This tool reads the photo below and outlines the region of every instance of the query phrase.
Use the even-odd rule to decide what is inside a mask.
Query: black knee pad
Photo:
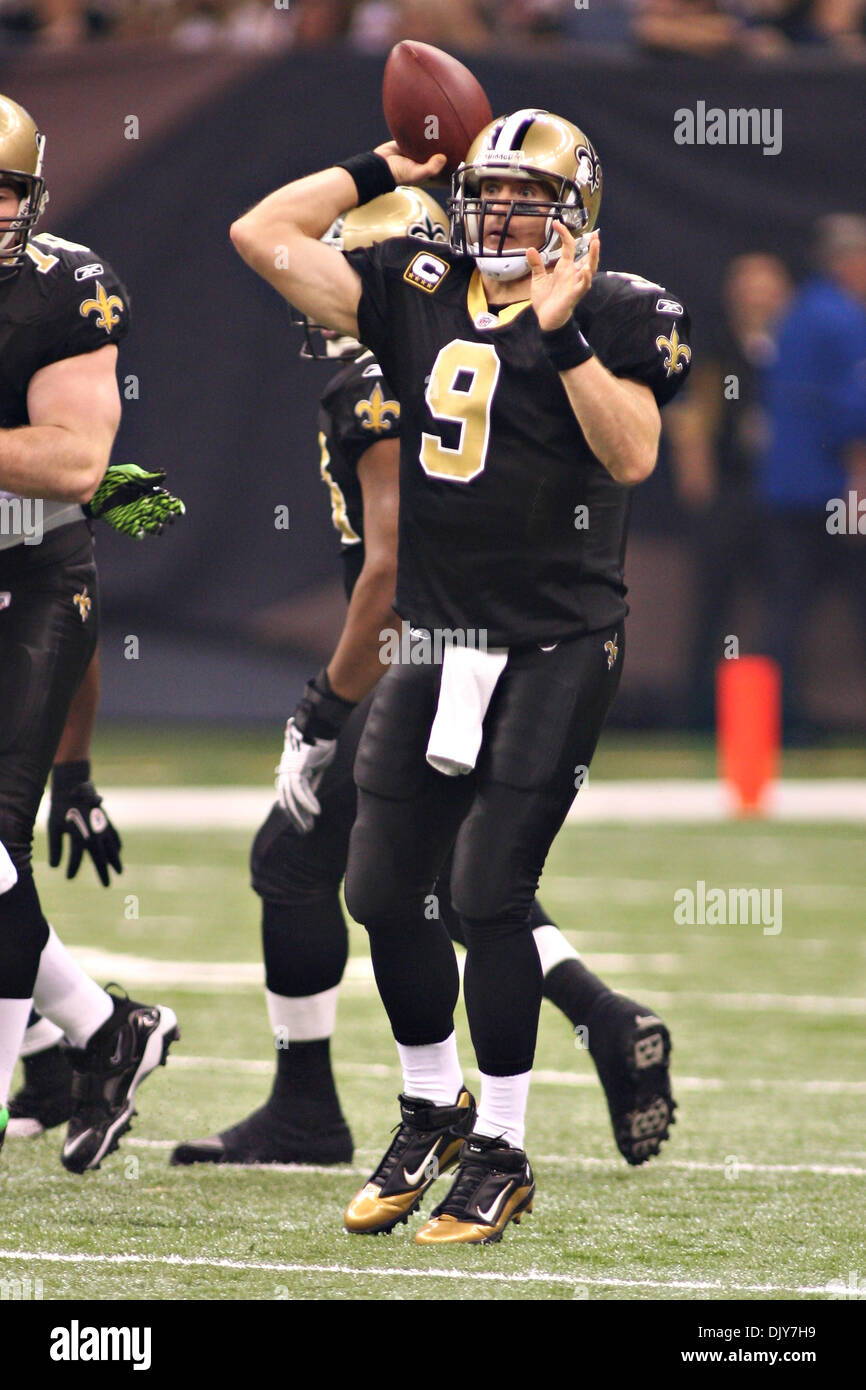
[[[348,933],[340,905],[338,889],[334,889],[318,900],[286,905],[264,900],[262,915],[262,937],[267,989],[275,994],[292,997],[304,997],[321,993],[340,984],[348,956]]]

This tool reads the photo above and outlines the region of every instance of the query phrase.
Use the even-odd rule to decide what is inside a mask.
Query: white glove
[[[307,834],[313,829],[315,818],[320,814],[321,806],[315,794],[326,769],[335,756],[337,740],[317,738],[313,744],[305,742],[293,719],[289,718],[286,727],[283,753],[277,769],[276,787],[280,803],[300,834]]]

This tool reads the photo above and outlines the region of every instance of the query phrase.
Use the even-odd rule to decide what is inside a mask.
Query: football
[[[389,131],[403,153],[423,164],[435,153],[444,152],[448,158],[443,173],[451,174],[463,160],[473,140],[493,118],[491,107],[483,88],[467,67],[447,53],[426,43],[404,40],[394,46],[387,59],[383,82],[383,109]]]

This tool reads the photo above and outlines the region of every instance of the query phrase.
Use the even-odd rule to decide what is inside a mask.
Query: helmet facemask
[[[14,275],[22,265],[30,236],[48,200],[48,196],[41,172],[45,138],[40,134],[36,134],[36,173],[15,169],[0,169],[0,186],[9,186],[15,189],[19,199],[17,212],[12,217],[0,217],[0,279]]]
[[[590,218],[576,183],[566,178],[554,179],[549,172],[514,160],[497,161],[461,166],[454,175],[448,209],[451,220],[451,245],[453,250],[473,258],[479,270],[489,277],[506,281],[530,274],[525,249],[504,250],[513,217],[530,216],[544,220],[542,244],[537,248],[545,266],[555,264],[562,252],[561,240],[553,225],[555,221],[562,222],[576,239],[575,260],[588,251],[590,237],[582,233]],[[539,183],[551,192],[550,198],[521,201],[510,197],[482,197],[481,188],[486,179],[504,179]],[[495,251],[485,247],[485,225],[489,216],[498,216],[506,204],[508,208]]]

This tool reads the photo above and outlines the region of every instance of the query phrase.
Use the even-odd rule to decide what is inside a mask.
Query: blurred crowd
[[[28,41],[61,47],[108,34],[125,38],[169,37],[181,47],[198,48],[220,45],[254,48],[302,48],[345,41],[360,51],[380,52],[404,36],[467,51],[488,44],[504,47],[585,42],[629,46],[659,54],[680,52],[713,55],[730,50],[770,58],[802,44],[823,45],[855,54],[866,53],[866,0],[0,0],[0,38],[7,45]]]
[[[715,674],[730,635],[741,632],[744,615],[752,636],[751,649],[777,659],[783,673],[785,738],[789,744],[810,743],[817,732],[809,715],[808,678],[815,665],[809,622],[815,600],[831,591],[835,607],[846,607],[860,670],[866,669],[866,217],[832,213],[819,221],[812,276],[797,290],[779,257],[757,252],[734,257],[725,270],[722,313],[682,398],[668,414],[671,462],[691,556],[695,610],[681,723],[704,729],[713,728]]]

